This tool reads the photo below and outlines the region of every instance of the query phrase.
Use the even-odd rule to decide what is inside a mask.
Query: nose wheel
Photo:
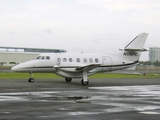
[[[28,79],[28,83],[29,82],[33,83],[34,81],[33,77],[32,79],[33,75],[31,71],[29,74],[30,74],[30,78]]]
[[[29,78],[28,81],[29,82],[33,83],[34,81],[34,79],[33,78]]]

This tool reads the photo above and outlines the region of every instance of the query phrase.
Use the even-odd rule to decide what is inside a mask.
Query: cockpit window
[[[44,56],[40,59],[45,60],[45,56]]]
[[[39,56],[35,59],[41,59],[42,56]]]
[[[46,60],[50,60],[50,56],[46,56]]]
[[[44,59],[49,60],[50,60],[50,56],[39,56],[35,59],[40,60],[41,59],[42,60],[46,60]]]

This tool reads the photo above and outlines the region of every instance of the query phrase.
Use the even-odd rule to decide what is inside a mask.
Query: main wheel
[[[34,79],[33,78],[29,78],[28,81],[29,82],[33,83],[34,81]]]
[[[66,83],[67,82],[71,82],[72,80],[72,78],[65,78]]]
[[[82,78],[81,83],[83,85],[88,85],[89,83],[89,81],[84,81]]]

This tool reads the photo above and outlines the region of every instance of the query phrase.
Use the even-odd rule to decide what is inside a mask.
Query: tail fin
[[[126,51],[142,51],[140,52],[144,51],[148,51],[142,47],[144,46],[144,45],[148,35],[148,33],[142,33],[140,34],[133,39],[124,49]]]
[[[128,59],[134,61],[138,61],[140,57],[141,53],[141,52],[146,51],[147,51],[147,50],[143,48],[147,38],[148,34],[149,33],[142,33],[140,34],[133,39],[123,50],[122,54],[121,54],[123,57],[123,59]]]

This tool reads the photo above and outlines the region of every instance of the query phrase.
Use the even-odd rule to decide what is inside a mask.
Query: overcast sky
[[[118,48],[122,48],[126,46],[132,39],[140,33],[144,32],[149,33],[145,48],[149,49],[149,47],[160,47],[160,0],[0,0],[0,46],[24,47],[41,48],[64,49],[70,52],[80,52],[89,53],[93,52],[100,53],[98,52],[107,53],[113,53],[118,51]],[[148,60],[148,51],[142,55],[141,60]]]

